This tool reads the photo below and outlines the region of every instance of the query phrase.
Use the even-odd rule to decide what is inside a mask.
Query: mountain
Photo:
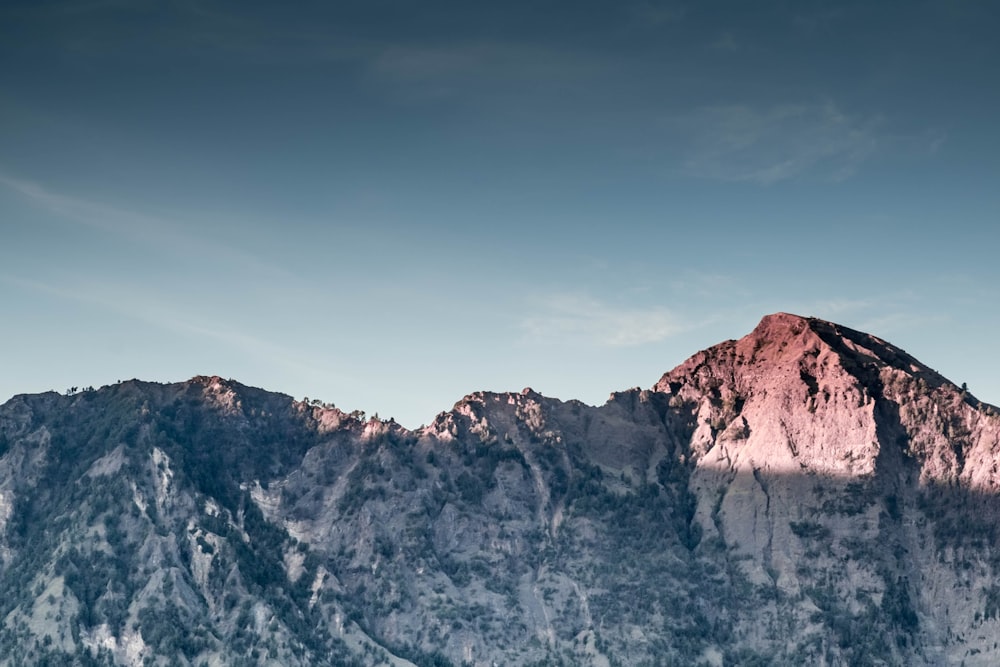
[[[764,318],[750,335],[703,350],[665,375],[650,389],[617,392],[600,408],[532,392],[469,394],[420,431],[209,376],[169,385],[132,381],[72,394],[19,395],[0,407],[0,665],[622,665],[1000,665],[1000,417],[996,410],[880,338],[820,320],[777,313]]]

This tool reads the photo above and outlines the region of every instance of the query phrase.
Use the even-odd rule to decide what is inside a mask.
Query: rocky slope
[[[533,393],[472,393],[419,432],[212,377],[171,385],[129,382],[66,396],[50,394],[16,396],[0,410],[0,664],[315,665],[887,665],[1000,664],[1000,550],[997,546],[1000,419],[995,411],[886,341],[824,321],[779,314],[764,318],[751,335],[704,350],[661,378],[652,389],[617,392],[600,408]]]

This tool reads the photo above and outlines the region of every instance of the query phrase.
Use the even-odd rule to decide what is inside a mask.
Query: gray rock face
[[[886,341],[827,322],[779,313],[765,318],[750,335],[698,353],[647,390],[617,392],[600,408],[533,393],[472,393],[419,432],[212,377],[167,386],[134,381],[70,395],[17,396],[0,409],[0,664],[231,665],[893,665],[1000,665],[998,413]]]

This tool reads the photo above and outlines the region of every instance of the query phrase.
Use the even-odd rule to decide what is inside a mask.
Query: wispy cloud
[[[675,295],[690,297],[695,297],[705,300],[717,299],[722,295],[731,298],[735,297],[745,299],[751,297],[751,292],[747,287],[746,283],[735,276],[716,272],[711,272],[689,269],[678,272],[677,276],[667,280],[666,284]]]
[[[645,25],[656,27],[681,20],[685,14],[685,9],[682,3],[678,2],[658,0],[640,0],[629,7],[631,13],[635,20]]]
[[[813,316],[838,323],[885,338],[889,338],[922,327],[946,321],[947,317],[938,312],[927,312],[920,308],[923,297],[914,291],[902,290],[869,295],[865,297],[854,297],[830,298],[787,304],[784,309],[805,316]]]
[[[878,299],[872,297],[862,299],[840,298],[822,300],[812,303],[809,314],[815,313],[820,317],[831,318],[843,315],[849,315],[871,310],[871,309],[886,305]]]
[[[857,323],[856,327],[861,330],[883,338],[888,338],[920,328],[949,321],[946,315],[935,313],[897,312],[889,312],[862,320]]]
[[[95,227],[102,227],[100,215],[101,211],[92,205],[88,205],[80,200],[50,192],[37,183],[19,179],[0,173],[0,185],[14,191],[38,204],[52,212],[67,216]]]
[[[366,62],[366,72],[385,92],[395,95],[406,101],[419,101],[450,99],[465,104],[478,100],[494,104],[507,100],[523,107],[526,86],[534,97],[546,92],[553,94],[593,80],[607,73],[615,64],[601,56],[563,47],[525,42],[480,39],[432,44],[408,43],[387,45]]]
[[[249,2],[227,7],[223,3],[183,0],[166,4],[152,0],[59,0],[45,3],[22,3],[24,7],[8,10],[0,5],[3,16],[45,26],[50,48],[66,51],[82,61],[111,58],[117,60],[125,57],[211,60],[221,58],[238,58],[241,62],[272,63],[350,61],[365,53],[365,40],[340,21],[335,21],[322,9],[316,12],[285,11],[275,6],[251,7]],[[142,20],[145,29],[140,32],[131,28]]]
[[[529,341],[540,343],[572,342],[607,347],[620,347],[642,345],[661,341],[679,332],[684,328],[679,320],[670,310],[657,306],[644,308],[626,307],[607,303],[585,295],[573,294],[558,294],[541,299],[536,306],[537,313],[522,319],[521,328]]]
[[[842,180],[852,175],[862,163],[874,153],[878,144],[876,129],[879,119],[850,116],[831,103],[758,107],[747,105],[721,106],[702,108],[683,116],[670,119],[671,128],[687,137],[688,145],[681,168],[682,174],[707,179],[768,185],[797,177],[810,172],[827,179]]]
[[[91,282],[83,283],[76,281],[71,285],[61,285],[17,276],[0,274],[0,282],[15,288],[62,299],[141,322],[158,330],[187,337],[206,344],[220,344],[227,349],[236,349],[254,358],[265,360],[269,363],[287,368],[302,376],[313,376],[317,370],[315,359],[294,349],[248,333],[236,327],[226,325],[217,318],[213,320],[196,315],[146,290],[138,290],[126,285]]]
[[[212,242],[183,229],[175,222],[162,217],[116,207],[99,202],[55,192],[37,183],[12,177],[0,171],[0,186],[15,192],[35,205],[69,223],[82,226],[181,257],[203,257],[214,262],[222,261],[252,269],[259,273],[276,277],[289,277],[286,272],[261,260],[256,256],[231,246]]]
[[[740,51],[741,46],[730,32],[724,32],[709,44],[709,48],[712,50],[733,53]]]

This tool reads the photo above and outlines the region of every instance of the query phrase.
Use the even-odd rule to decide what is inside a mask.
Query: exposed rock
[[[778,314],[766,317],[750,335],[699,352],[648,389],[616,392],[599,408],[534,393],[471,393],[420,431],[209,376],[170,386],[133,381],[68,396],[17,396],[0,408],[0,665],[77,660],[75,664],[288,665],[638,665],[643,664],[990,665],[1000,663],[999,496],[1000,419],[996,411],[884,340],[821,320]]]

